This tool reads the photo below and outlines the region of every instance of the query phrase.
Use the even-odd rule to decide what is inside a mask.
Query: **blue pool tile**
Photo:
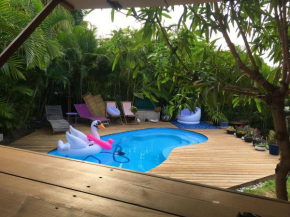
[[[218,127],[212,125],[205,122],[200,122],[200,124],[183,124],[179,123],[176,121],[171,121],[171,125],[172,124],[181,129],[218,129]]]

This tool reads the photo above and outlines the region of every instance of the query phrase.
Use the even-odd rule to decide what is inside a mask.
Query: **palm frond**
[[[73,18],[71,14],[65,9],[62,7],[57,7],[43,22],[40,27],[41,27],[46,34],[51,37],[55,36],[58,32],[63,31],[69,33],[71,33],[73,28],[72,24],[73,22]]]
[[[23,63],[15,53],[13,56],[9,58],[7,62],[0,68],[0,74],[2,74],[9,77],[13,80],[25,80],[25,76],[23,74],[20,70],[24,69],[23,68]]]
[[[59,83],[63,85],[64,87],[69,84],[69,81],[67,77],[60,72],[54,70],[53,72],[52,70],[49,77],[50,81]]]
[[[0,117],[10,119],[13,117],[13,109],[11,105],[12,104],[6,103],[4,103],[0,101]]]
[[[49,55],[51,60],[57,57],[59,57],[63,55],[63,52],[59,49],[60,45],[57,41],[53,40],[47,40],[46,43],[46,49]]]
[[[38,29],[38,30],[33,33],[25,42],[22,47],[24,51],[25,55],[26,63],[27,64],[29,68],[34,68],[32,67],[38,66],[43,69],[46,64],[43,61],[43,56],[46,55],[47,55],[45,51],[45,39],[43,35],[42,36],[42,31]]]
[[[9,14],[10,7],[9,6],[9,0],[0,0],[0,12],[1,16]]]
[[[22,94],[23,95],[32,96],[33,92],[33,90],[25,86],[16,86],[12,88],[8,91],[8,95],[10,96],[17,92]]]

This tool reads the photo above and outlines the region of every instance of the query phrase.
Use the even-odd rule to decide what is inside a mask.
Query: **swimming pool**
[[[111,166],[143,172],[148,171],[158,166],[168,158],[171,151],[175,148],[192,144],[197,144],[202,143],[208,140],[207,137],[200,134],[188,131],[168,128],[154,128],[148,129],[138,130],[104,136],[101,137],[102,140],[108,141],[109,138],[114,139],[113,148],[109,151],[104,150],[98,154],[84,158],[74,158],[72,159],[84,160],[89,162],[98,163]],[[58,156],[60,156],[55,149],[47,154]]]

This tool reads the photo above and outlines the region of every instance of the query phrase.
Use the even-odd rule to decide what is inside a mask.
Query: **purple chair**
[[[198,124],[200,123],[201,113],[201,109],[198,107],[196,107],[196,111],[195,112],[191,112],[189,109],[185,109],[181,111],[181,114],[177,117],[177,121],[178,123],[187,124]]]
[[[86,104],[74,104],[75,107],[80,117],[83,118],[88,119],[93,121],[96,120],[100,120],[102,122],[106,122],[106,124],[110,125],[109,121],[110,120],[105,117],[97,116],[93,116],[89,110]]]

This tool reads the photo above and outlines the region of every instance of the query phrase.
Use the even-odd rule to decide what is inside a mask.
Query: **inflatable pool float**
[[[181,113],[177,118],[177,122],[183,124],[198,124],[200,123],[201,113],[201,109],[198,107],[196,107],[196,111],[195,112],[191,112],[189,109],[185,109],[181,111]]]
[[[66,132],[66,136],[68,143],[63,143],[60,139],[58,142],[57,152],[62,156],[71,157],[85,157],[87,156],[96,154],[102,151],[102,148],[98,144],[94,144],[93,142],[90,144],[85,143],[84,141],[79,138],[72,135],[68,132]]]
[[[101,140],[91,135],[87,135],[87,138],[90,140],[94,142],[103,148],[107,150],[111,150],[112,149],[112,145],[114,141],[115,140],[109,139],[108,138],[108,142]]]
[[[88,135],[88,136],[70,126],[70,130],[71,134],[68,132],[66,132],[67,143],[63,143],[60,139],[58,142],[57,152],[61,155],[63,156],[70,157],[85,157],[87,156],[96,154],[102,151],[102,148],[109,150],[112,148],[112,145],[114,141],[110,138],[108,142],[101,140],[99,135],[97,131],[97,128],[101,128],[105,129],[105,128],[101,122],[102,121],[97,120],[93,122],[92,121],[91,128],[93,135]]]
[[[120,110],[113,106],[107,106],[106,110],[109,115],[114,116],[119,116],[120,114]]]
[[[158,119],[150,119],[150,122],[155,123],[159,122],[158,121]]]

